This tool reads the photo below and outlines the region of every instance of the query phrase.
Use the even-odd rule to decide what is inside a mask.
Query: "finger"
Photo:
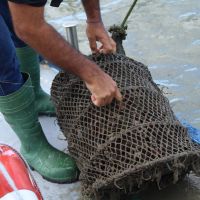
[[[88,38],[90,46],[92,53],[97,53],[97,51],[98,51],[96,42],[95,38]]]
[[[95,101],[93,101],[93,104],[98,107],[100,107],[105,105],[104,101],[99,99],[95,99]]]
[[[107,46],[103,49],[105,50],[109,53],[115,53],[116,51],[116,44],[114,40],[110,37],[109,38],[109,43],[107,43]]]
[[[103,44],[98,50],[99,53],[106,54],[113,53],[113,50],[108,50],[110,51],[106,50],[105,49],[103,46]]]
[[[97,98],[93,96],[91,96],[91,99],[94,105],[98,107],[104,106],[110,104],[112,102],[113,98],[113,96],[105,98]]]
[[[108,97],[102,98],[102,103],[103,105],[107,105],[111,103],[113,100],[114,97],[115,99],[115,92],[111,92],[113,93],[109,93],[111,94],[107,96]]]
[[[101,45],[98,50],[99,53],[103,53],[103,45]]]
[[[93,95],[91,95],[91,99],[93,104],[98,107],[104,106],[103,105],[103,101],[102,101],[98,99]]]
[[[92,102],[95,102],[96,100],[95,96],[93,95],[91,95],[91,98]]]
[[[109,54],[113,53],[112,49],[111,48],[107,48],[105,47],[99,51],[104,54]]]
[[[122,95],[118,88],[117,89],[115,95],[116,100],[120,102],[123,100],[123,96]]]
[[[100,50],[102,53],[107,54],[108,54],[113,52],[113,48],[111,44],[110,39],[104,39],[100,41],[102,44],[102,48]]]
[[[106,104],[106,105],[111,104],[111,103],[113,100],[114,96],[111,96],[107,99]]]

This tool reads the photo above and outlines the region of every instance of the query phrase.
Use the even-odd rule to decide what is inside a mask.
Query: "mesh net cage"
[[[114,101],[109,105],[100,108],[93,105],[90,99],[90,93],[83,82],[79,78],[64,72],[60,72],[55,78],[52,85],[51,92],[52,99],[55,105],[58,123],[68,142],[68,146],[71,156],[75,159],[80,170],[80,179],[82,183],[82,189],[83,199],[117,199],[122,195],[137,192],[150,183],[155,182],[160,189],[168,184],[176,182],[191,171],[199,174],[200,158],[200,147],[192,142],[187,133],[187,129],[180,124],[170,107],[169,102],[158,87],[153,81],[147,66],[141,63],[122,55],[117,54],[109,55],[103,55],[99,54],[88,57],[95,62],[116,81],[123,96],[123,102],[121,103]]]

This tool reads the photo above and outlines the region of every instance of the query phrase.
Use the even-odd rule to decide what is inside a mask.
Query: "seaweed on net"
[[[65,72],[59,73],[55,78],[52,85],[51,92],[52,99],[55,105],[58,123],[68,141],[69,152],[76,161],[81,173],[80,178],[82,186],[83,199],[116,199],[123,195],[138,192],[148,184],[153,182],[157,184],[158,188],[162,188],[172,183],[175,183],[191,171],[198,173],[200,162],[200,147],[192,142],[188,135],[187,130],[176,118],[169,104],[169,102],[158,87],[153,81],[147,66],[123,55],[117,54],[105,55],[99,54],[88,57],[95,62],[116,81],[124,97],[122,104],[114,101],[109,105],[102,107],[96,107],[91,103],[90,94],[82,80],[72,75]]]

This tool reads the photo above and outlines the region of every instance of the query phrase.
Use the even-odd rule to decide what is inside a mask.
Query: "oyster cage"
[[[75,159],[80,171],[80,178],[82,185],[82,189],[83,199],[119,199],[124,195],[134,193],[139,191],[149,184],[156,183],[159,188],[166,187],[168,184],[175,183],[191,171],[198,174],[200,170],[200,147],[192,142],[188,135],[187,130],[176,118],[169,104],[168,100],[154,82],[147,66],[141,63],[122,55],[117,54],[105,55],[99,54],[88,57],[95,62],[108,74],[115,80],[123,96],[123,102],[121,103],[114,101],[109,105],[100,108],[93,105],[91,101],[90,94],[83,81],[77,77],[64,72],[59,73],[55,78],[52,85],[51,92],[52,99],[55,105],[58,123],[60,127],[67,139],[70,155]]]

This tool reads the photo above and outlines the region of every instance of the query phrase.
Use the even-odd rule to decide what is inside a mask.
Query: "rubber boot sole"
[[[43,179],[47,181],[52,183],[63,184],[69,184],[74,183],[79,181],[79,176],[80,172],[78,170],[77,175],[77,177],[73,179],[69,180],[58,181],[56,180],[51,179],[42,175],[41,175]],[[31,166],[29,164],[30,169],[33,171],[35,171],[39,173],[40,175],[40,173]]]

